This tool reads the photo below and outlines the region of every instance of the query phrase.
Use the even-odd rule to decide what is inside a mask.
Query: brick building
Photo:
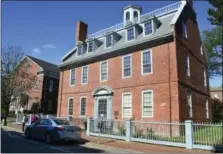
[[[33,103],[39,103],[43,113],[56,114],[57,110],[57,105],[58,99],[57,101],[58,96],[59,80],[59,68],[57,65],[29,56],[24,56],[20,63],[21,67],[19,68],[24,69],[25,73],[26,72],[37,78],[34,82],[32,88],[29,92],[25,92],[29,97],[28,104],[23,108],[29,110],[30,110]],[[12,104],[11,108],[15,108],[13,109],[15,110],[21,107],[19,104],[21,97],[18,97]]]
[[[210,95],[205,54],[202,49],[201,40],[196,17],[192,2],[181,1],[152,12],[141,15],[142,9],[140,6],[130,5],[124,8],[122,12],[123,18],[123,23],[114,26],[95,33],[91,35],[87,35],[88,25],[82,22],[78,22],[76,29],[76,44],[74,48],[63,57],[60,66],[60,80],[57,115],[65,117],[69,115],[75,118],[84,118],[88,117],[114,119],[127,119],[132,118],[136,120],[151,121],[183,121],[187,119],[200,120],[206,120],[210,118],[209,101]]]

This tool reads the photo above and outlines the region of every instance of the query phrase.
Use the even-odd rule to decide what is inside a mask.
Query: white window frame
[[[69,86],[72,86],[70,87],[75,86],[76,76],[76,69],[75,68],[72,69],[70,71],[69,82]],[[71,73],[73,69],[74,69],[74,84],[71,84]]]
[[[74,97],[68,97],[68,105],[67,110],[68,108],[67,112],[67,115],[73,117],[74,113]],[[70,111],[69,106],[70,99],[73,99],[73,114],[71,115],[69,115],[69,109]]]
[[[145,118],[149,118],[154,117],[154,102],[153,98],[154,100],[153,94],[153,90],[143,90],[141,94],[141,106],[142,104],[141,108],[142,106],[141,112],[142,110],[142,117]],[[145,95],[143,94],[147,92],[151,92],[152,94],[152,115],[150,116],[144,116],[143,108],[144,106],[144,102],[143,98],[145,98],[143,96]]]
[[[206,119],[209,119],[210,118],[209,113],[209,103],[208,99],[206,99],[205,106]]]
[[[87,105],[87,97],[85,96],[81,96],[80,99],[80,109],[79,116],[82,117],[86,117],[86,113]],[[85,104],[86,102],[85,107],[85,115],[81,115],[81,106],[82,102],[81,101],[83,97],[84,99],[85,97],[86,101]]]
[[[149,36],[153,34],[154,32],[154,28],[153,24],[154,26],[154,22],[155,21],[151,20],[152,32],[151,34],[147,34],[147,35],[145,33],[145,24],[149,22],[151,21],[149,21],[144,23],[143,26],[143,35],[144,37],[147,36]]]
[[[129,54],[122,57],[122,79],[131,78],[132,76],[132,54]],[[125,57],[129,57],[130,55],[130,69],[131,73],[130,71],[130,76],[124,76],[124,59]]]
[[[192,92],[191,91],[187,91],[187,104],[190,108],[190,110],[188,109],[189,118],[193,118],[193,107],[192,103],[193,105],[192,100]],[[190,99],[188,103],[188,95],[190,94],[190,98],[189,99]]]
[[[88,66],[84,66],[82,67],[81,80],[81,84],[87,84],[88,82]],[[86,83],[83,83],[83,73],[84,67],[87,67],[87,79]]]
[[[78,45],[77,48],[77,52],[76,56],[78,57],[83,55],[83,52],[84,48],[83,44],[81,45]],[[82,54],[78,55],[78,51],[80,46],[82,47],[81,53]]]
[[[133,105],[132,101],[133,103],[132,98],[132,93],[130,92],[123,92],[122,95],[122,118],[128,118],[132,117],[132,103]],[[124,114],[124,107],[123,109],[124,105],[123,107],[124,103],[124,101],[123,100],[125,99],[123,99],[125,94],[130,94],[131,96],[131,115],[129,116],[124,116],[123,112]]]
[[[126,29],[126,41],[129,42],[134,41],[136,38],[136,32],[135,27],[130,27]],[[130,40],[128,40],[128,29],[130,29],[133,28],[134,39]]]
[[[94,52],[94,43],[95,45],[94,41],[91,41],[87,43],[87,53],[91,53]],[[89,44],[92,43],[92,50],[93,51],[89,52]]]
[[[183,21],[182,28],[182,32],[184,37],[187,38],[188,38],[188,34],[186,21]]]
[[[100,76],[99,74],[100,78],[100,82],[104,82],[108,80],[108,61],[109,60],[100,62]],[[101,68],[103,63],[107,62],[105,63],[107,63],[107,68],[106,69],[107,73],[106,80],[102,80],[102,77],[101,74],[102,76],[101,72],[102,74],[101,70],[102,72]]]
[[[114,44],[113,41],[114,43],[114,38],[113,34],[109,34],[105,36],[105,49],[112,48]],[[106,44],[107,40],[107,36],[110,35],[111,35],[111,46],[107,47],[107,42]]]
[[[202,56],[203,54],[203,47],[201,43],[200,50]]]
[[[152,55],[152,49],[147,49],[141,52],[141,75],[144,75],[153,74],[153,63],[152,58],[153,60]],[[151,72],[147,73],[144,73],[143,70],[143,53],[146,52],[150,52],[150,56],[151,66]]]
[[[204,74],[203,72],[204,78],[204,86],[207,87],[207,76],[205,68],[204,70]]]
[[[186,76],[189,77],[191,76],[190,67],[190,59],[189,55],[187,55],[186,60],[186,65],[188,68],[186,71]]]

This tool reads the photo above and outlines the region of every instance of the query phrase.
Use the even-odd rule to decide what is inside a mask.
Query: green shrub
[[[213,122],[221,122],[222,121],[223,123],[223,103],[219,100],[217,99],[213,99],[212,102],[212,118]]]

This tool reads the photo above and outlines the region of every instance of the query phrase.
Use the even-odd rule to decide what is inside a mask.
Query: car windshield
[[[54,122],[58,125],[70,125],[70,122],[66,120],[58,119],[53,119]]]

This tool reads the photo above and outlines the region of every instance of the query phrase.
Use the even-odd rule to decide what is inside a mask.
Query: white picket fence
[[[223,148],[223,123],[194,123],[189,120],[183,123],[177,122],[172,123],[164,122],[153,122],[131,121],[104,120],[92,119],[87,119],[87,135],[98,136],[129,141],[133,141],[147,143],[165,145],[171,146],[184,147],[188,149],[197,149],[214,150]]]

